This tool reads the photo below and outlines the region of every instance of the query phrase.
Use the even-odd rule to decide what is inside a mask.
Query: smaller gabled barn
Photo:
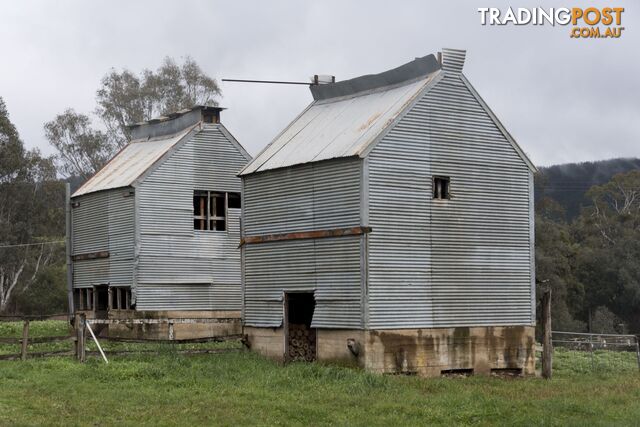
[[[243,180],[243,322],[251,349],[280,360],[341,360],[378,372],[423,374],[511,372],[533,374],[535,312],[533,182],[533,165],[462,73],[465,51],[446,49],[441,54],[422,57],[390,71],[330,84],[310,86],[314,101],[240,172]]]
[[[127,319],[145,317],[213,319],[192,324],[175,324],[170,332],[175,339],[240,333],[241,285],[240,249],[241,183],[236,174],[250,160],[250,156],[220,122],[221,107],[195,107],[166,117],[135,125],[131,129],[132,141],[71,196],[71,257],[72,281],[75,309],[95,318]],[[166,325],[110,326],[109,335],[168,338],[170,328]]]

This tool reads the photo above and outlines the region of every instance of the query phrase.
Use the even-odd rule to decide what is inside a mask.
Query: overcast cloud
[[[569,38],[569,26],[543,26],[497,27],[481,26],[477,7],[535,7],[541,2],[363,1],[265,1],[245,2],[199,1],[6,1],[0,7],[0,94],[7,104],[12,119],[28,147],[39,147],[44,153],[53,153],[43,136],[43,123],[69,107],[89,114],[95,107],[95,93],[101,78],[111,67],[136,71],[158,67],[165,56],[192,56],[207,73],[217,78],[250,78],[306,81],[313,74],[334,74],[338,80],[383,71],[446,47],[467,49],[464,73],[537,165],[640,155],[640,21],[637,3],[621,2],[546,3],[544,7],[625,6],[622,24],[626,29],[621,39],[579,40]],[[258,152],[312,100],[308,88],[301,86],[222,83],[223,122],[252,155]]]

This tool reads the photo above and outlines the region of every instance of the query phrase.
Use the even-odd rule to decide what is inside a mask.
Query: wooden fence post
[[[29,319],[25,318],[23,328],[23,330],[21,348],[21,360],[23,361],[27,359],[28,342],[29,332]]]
[[[83,313],[81,313],[76,316],[76,325],[75,323],[76,331],[76,355],[77,359],[81,362],[85,362],[86,358],[86,336],[85,332],[86,326],[86,315]]]
[[[79,318],[79,314],[75,313],[72,321],[74,337],[73,339],[74,349],[76,359],[78,359],[79,351],[79,343],[78,341],[79,337],[78,328]]]
[[[543,378],[550,379],[552,376],[552,359],[553,355],[552,340],[551,311],[551,289],[547,288],[543,293],[542,302],[543,341],[542,373]]]

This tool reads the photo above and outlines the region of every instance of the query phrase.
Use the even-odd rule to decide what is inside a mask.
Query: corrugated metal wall
[[[137,290],[137,310],[240,310],[241,297],[236,285],[216,284],[211,285],[205,284],[139,284]]]
[[[360,225],[359,182],[359,159],[340,159],[329,161],[313,163],[250,175],[245,177],[245,194],[244,231],[245,235],[254,235],[348,227]]]
[[[245,251],[245,324],[249,326],[264,326],[277,327],[281,325],[283,320],[283,291],[315,291],[316,307],[314,313],[312,326],[334,328],[361,328],[360,244],[361,236],[346,237],[284,241],[247,245]]]
[[[134,207],[135,199],[134,195],[123,196],[129,192],[125,189],[110,191],[109,204],[109,217],[110,285],[132,286],[133,270],[134,246],[134,230],[135,226],[134,215]]]
[[[357,328],[362,326],[361,283],[361,236],[283,241],[245,245],[244,286],[244,319],[247,326],[281,326],[283,318],[283,291],[315,291],[316,305],[313,321],[314,327]],[[265,172],[245,177],[244,199],[245,236],[360,226],[360,185],[361,161],[357,159],[342,159]]]
[[[123,285],[131,285],[133,272],[134,232],[134,197],[128,195],[130,189],[117,189],[88,194],[72,199],[80,204],[72,210],[73,255],[77,255],[103,251],[109,251],[109,258],[74,261],[73,266],[73,281],[74,287],[88,287],[100,284]]]
[[[433,327],[488,325],[517,325],[533,323],[531,280],[532,276],[531,213],[531,172],[457,75],[448,75],[425,96],[369,154],[369,217],[373,232],[369,235],[368,328]],[[442,201],[432,199],[432,179],[434,175],[450,176],[452,200]]]
[[[190,140],[179,148],[161,165],[144,179],[137,189],[140,243],[136,296],[137,310],[164,310],[169,309],[192,310],[239,310],[241,303],[239,232],[241,209],[229,209],[228,232],[193,230],[193,190],[203,190],[240,193],[242,184],[235,174],[249,161],[225,136],[217,125],[208,125]]]

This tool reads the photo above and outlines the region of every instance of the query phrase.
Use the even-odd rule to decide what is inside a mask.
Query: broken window
[[[442,176],[433,176],[433,198],[442,200],[443,199],[450,199],[450,178]]]
[[[207,192],[198,191],[194,191],[193,203],[194,211],[194,229],[201,230],[206,230],[207,216],[208,195]]]
[[[226,197],[225,193],[210,193],[210,218],[209,229],[211,230],[222,231],[226,230]]]
[[[76,288],[74,292],[74,299],[76,310],[81,311],[89,311],[93,310],[93,290],[90,288]]]
[[[110,310],[127,310],[131,309],[131,289],[128,287],[112,287],[110,290],[111,299],[110,302]]]
[[[239,193],[231,193],[195,190],[193,199],[194,217],[194,230],[227,231],[227,209],[240,209],[241,202]]]
[[[94,306],[94,300],[93,289],[85,289],[85,297],[86,295],[85,304],[85,309],[88,310],[93,310]]]
[[[240,209],[241,207],[241,195],[238,193],[228,193],[228,207],[234,209]]]
[[[74,289],[73,295],[74,299],[74,307],[76,311],[78,311],[82,309],[80,307],[82,299],[80,291],[80,289]]]

